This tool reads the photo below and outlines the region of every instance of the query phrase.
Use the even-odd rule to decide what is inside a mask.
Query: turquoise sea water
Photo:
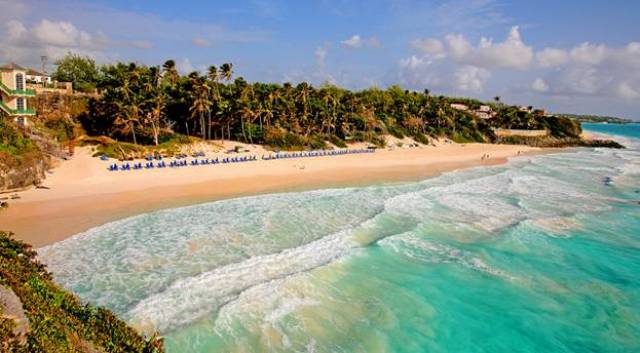
[[[150,213],[103,225],[39,251],[58,281],[92,303],[108,306],[142,331],[161,330],[170,352],[640,352],[640,130],[639,126],[586,125],[587,130],[615,134],[628,150],[583,149],[550,155],[516,158],[506,165],[453,172],[421,182],[277,194],[242,198]]]

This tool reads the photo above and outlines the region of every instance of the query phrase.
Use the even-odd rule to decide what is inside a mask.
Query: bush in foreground
[[[20,300],[29,323],[29,328],[25,342],[19,343],[12,332],[15,326],[11,319],[0,312],[0,349],[4,352],[120,352],[160,353],[164,351],[162,339],[155,335],[147,340],[108,310],[81,303],[77,297],[53,283],[51,275],[36,258],[36,252],[28,245],[12,238],[10,233],[0,232],[0,285],[13,291]]]

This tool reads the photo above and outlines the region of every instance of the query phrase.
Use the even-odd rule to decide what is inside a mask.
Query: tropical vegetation
[[[205,140],[230,139],[282,148],[321,148],[330,143],[342,147],[348,142],[362,141],[381,146],[385,143],[383,136],[389,134],[400,138],[407,136],[426,144],[432,139],[446,137],[459,142],[496,142],[493,128],[548,129],[557,137],[579,137],[580,125],[568,119],[546,116],[535,111],[523,112],[517,107],[504,104],[498,96],[491,102],[482,102],[474,99],[434,96],[426,89],[421,92],[405,90],[398,86],[392,86],[386,89],[372,88],[359,91],[352,91],[329,84],[315,87],[305,81],[297,84],[250,83],[241,77],[234,77],[232,64],[226,63],[219,66],[210,66],[204,73],[192,72],[186,75],[179,74],[172,59],[159,66],[149,66],[132,63],[117,63],[100,66],[97,75],[87,74],[82,77],[96,77],[91,83],[101,92],[101,96],[89,99],[86,113],[79,119],[88,135],[105,136],[135,144],[158,145],[178,134],[197,137]],[[471,111],[487,104],[496,113],[492,119],[480,119]],[[452,103],[465,104],[471,109],[467,111],[454,109]],[[90,62],[82,67],[92,67]]]
[[[28,320],[28,330],[25,341],[16,340],[14,329],[16,325],[12,317],[3,313],[0,305],[0,349],[4,352],[121,352],[159,353],[164,351],[162,339],[156,336],[145,338],[141,336],[107,309],[94,307],[83,303],[74,295],[66,291],[54,283],[51,275],[37,259],[35,251],[28,245],[12,238],[11,234],[0,232],[0,287],[9,288],[19,299]]]

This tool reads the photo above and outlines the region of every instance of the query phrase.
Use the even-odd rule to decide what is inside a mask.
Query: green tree
[[[56,70],[53,75],[53,79],[62,82],[72,82],[74,90],[85,92],[91,92],[96,88],[100,78],[98,69],[94,60],[87,56],[82,56],[71,53],[69,53],[64,57],[56,62]]]

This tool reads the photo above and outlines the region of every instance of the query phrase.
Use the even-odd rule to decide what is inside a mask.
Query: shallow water
[[[168,352],[624,352],[640,351],[640,199],[640,135],[637,125],[622,127],[586,125],[586,129],[620,135],[628,150],[584,149],[574,152],[514,159],[507,165],[454,172],[420,182],[256,196],[160,211],[107,224],[38,251],[58,281],[89,302],[109,307],[143,331],[159,330],[165,335]]]

